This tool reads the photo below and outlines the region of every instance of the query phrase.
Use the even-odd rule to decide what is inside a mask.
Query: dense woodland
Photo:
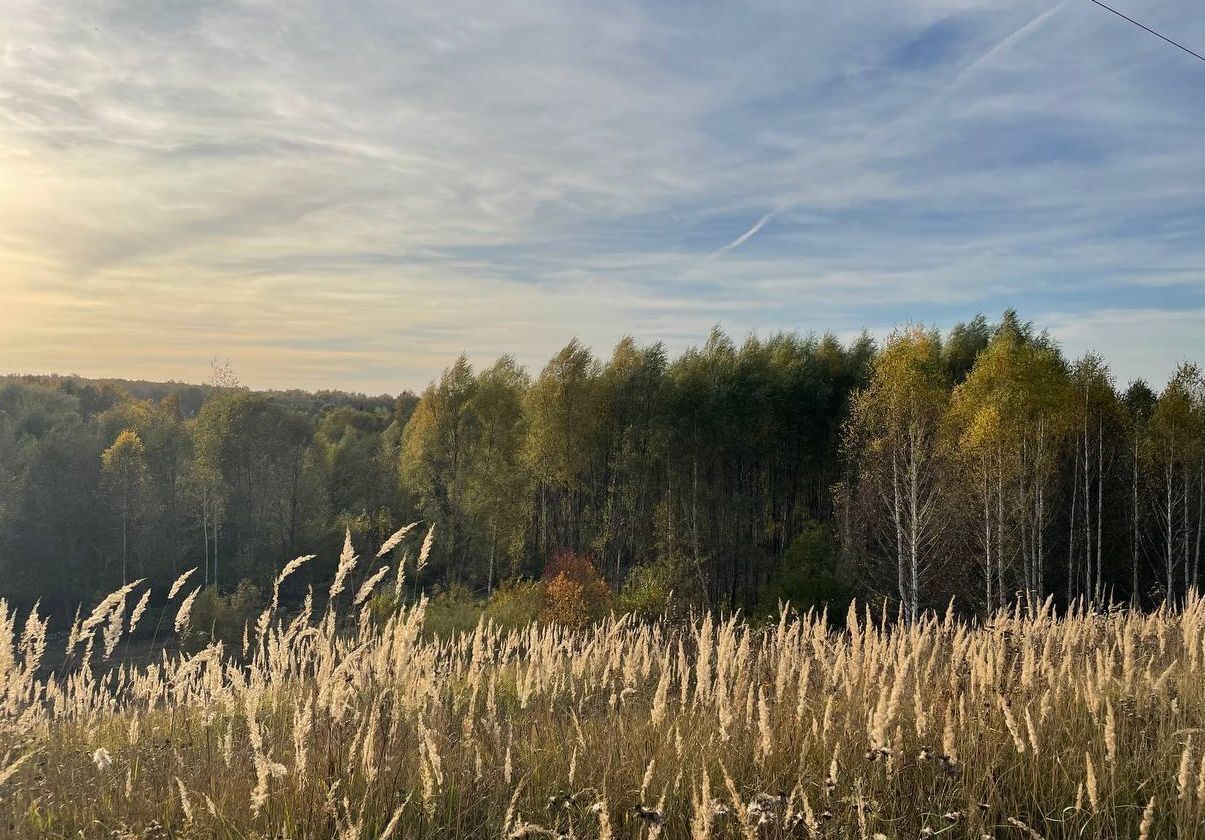
[[[245,579],[262,591],[290,558],[316,550],[320,556],[290,579],[286,599],[330,578],[346,531],[356,544],[374,548],[401,524],[419,519],[434,523],[438,537],[415,589],[488,595],[508,580],[539,577],[558,551],[588,557],[613,592],[655,610],[670,602],[753,611],[861,597],[887,599],[910,615],[956,598],[968,610],[1013,602],[1018,595],[1153,604],[1197,586],[1205,509],[1205,385],[1197,365],[1181,364],[1159,394],[1140,381],[1119,386],[1096,355],[1068,361],[1054,342],[1008,311],[996,325],[979,316],[944,335],[919,327],[900,328],[880,348],[866,335],[845,346],[835,338],[781,334],[737,343],[716,328],[704,344],[672,359],[663,347],[623,339],[605,361],[573,340],[534,377],[508,356],[480,369],[461,356],[418,397],[248,391],[221,365],[206,386],[14,375],[0,380],[0,589],[11,601],[64,614],[131,579],[148,578],[160,593],[183,569],[198,566],[196,581],[229,592]]]

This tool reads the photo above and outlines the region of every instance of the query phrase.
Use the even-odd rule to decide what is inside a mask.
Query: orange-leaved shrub
[[[545,593],[545,604],[541,617],[542,621],[561,624],[568,627],[581,628],[603,617],[610,609],[611,593],[607,584],[587,554],[563,550],[555,553],[546,566],[543,577]]]

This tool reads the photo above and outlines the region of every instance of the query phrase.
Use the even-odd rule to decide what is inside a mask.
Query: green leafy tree
[[[1031,325],[1020,322],[1012,311],[1006,313],[987,348],[978,355],[973,369],[953,393],[949,422],[958,442],[970,494],[977,499],[980,513],[986,604],[1005,605],[1010,587],[1017,587],[1032,599],[1045,597],[1047,573],[1047,531],[1051,517],[1050,486],[1057,471],[1059,448],[1067,427],[1068,382],[1066,367],[1056,346],[1044,335],[1034,335]]]
[[[476,389],[476,378],[466,357],[462,355],[444,372],[437,383],[432,382],[423,393],[403,434],[400,467],[404,483],[415,496],[423,516],[438,525],[442,536],[436,551],[440,561],[437,565],[451,571],[462,569],[469,550],[471,537],[466,504],[470,473],[473,429],[469,406]]]
[[[473,391],[464,408],[468,418],[468,464],[464,502],[466,516],[473,521],[487,547],[486,596],[492,595],[496,574],[496,558],[500,552],[514,570],[522,558],[530,511],[531,479],[522,457],[527,431],[524,401],[529,384],[527,375],[511,356],[504,356],[478,376]]]
[[[144,443],[133,429],[127,429],[119,433],[115,441],[101,455],[103,469],[119,496],[121,519],[122,584],[128,583],[128,548],[130,523],[136,509],[137,500],[146,474],[146,455]]]
[[[575,339],[554,356],[528,391],[525,406],[528,420],[524,456],[535,481],[538,495],[537,518],[538,549],[546,557],[554,549],[579,549],[588,542],[592,481],[600,462],[600,418],[604,412],[599,365],[587,348]]]

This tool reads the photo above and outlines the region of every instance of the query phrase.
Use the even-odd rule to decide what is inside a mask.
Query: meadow
[[[615,614],[580,630],[543,622],[512,630],[483,620],[474,630],[442,637],[424,633],[425,598],[382,614],[372,594],[404,584],[379,572],[350,587],[357,558],[345,551],[325,608],[282,614],[275,595],[235,651],[215,642],[196,652],[169,652],[148,664],[116,664],[122,642],[145,617],[148,589],[130,583],[78,618],[67,641],[68,665],[46,672],[47,622],[6,608],[0,634],[0,831],[11,837],[154,838],[864,838],[1205,838],[1205,599],[1149,613],[1014,607],[977,622],[931,613],[910,624],[855,604],[843,621],[784,609],[777,623],[753,624],[736,615],[640,622]],[[179,580],[169,595],[177,630],[186,630],[195,592]],[[282,570],[274,589],[305,560],[301,557]]]

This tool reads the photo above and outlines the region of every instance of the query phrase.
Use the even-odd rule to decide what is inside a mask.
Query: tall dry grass
[[[365,605],[341,619],[334,608],[284,619],[271,604],[246,636],[246,659],[217,645],[141,667],[106,666],[123,626],[133,586],[122,589],[74,625],[70,641],[75,667],[39,678],[47,626],[35,614],[22,622],[5,606],[0,627],[0,831],[15,837],[327,838],[644,837],[652,838],[1205,837],[1205,600],[1193,597],[1180,610],[1056,616],[1047,607],[1025,616],[1020,607],[976,626],[934,615],[908,627],[851,610],[844,628],[835,631],[821,615],[785,615],[775,627],[706,615],[686,624],[637,624],[615,617],[580,632],[543,624],[508,632],[484,623],[471,633],[433,641],[422,634],[424,603],[402,610],[378,625]],[[349,547],[342,558],[338,589],[357,563]],[[368,596],[335,593],[348,607]]]

